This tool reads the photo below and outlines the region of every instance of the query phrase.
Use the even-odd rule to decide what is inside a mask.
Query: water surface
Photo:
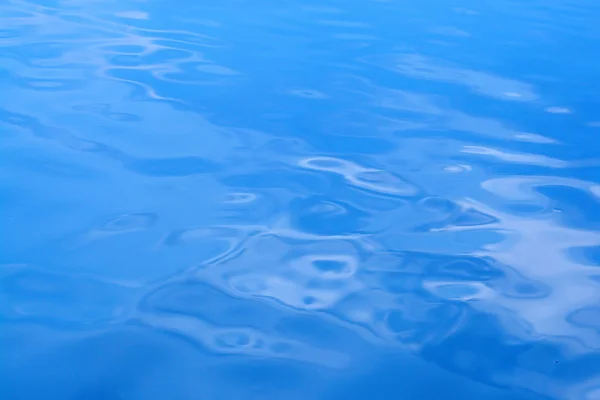
[[[0,189],[2,236],[0,259],[0,395],[6,399],[98,400],[493,399],[600,399],[600,27],[600,4],[582,0],[487,1],[195,0],[4,0],[0,6]]]

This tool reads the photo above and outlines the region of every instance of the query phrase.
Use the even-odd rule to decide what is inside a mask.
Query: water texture
[[[0,4],[0,214],[2,237],[0,256],[0,398],[10,400],[301,400],[457,399],[600,400],[600,8],[600,3],[581,0],[484,1],[330,0],[3,0]]]

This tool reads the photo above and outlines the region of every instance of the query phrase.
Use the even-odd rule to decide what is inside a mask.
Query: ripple
[[[434,60],[419,54],[390,54],[366,57],[363,61],[413,78],[448,82],[467,86],[479,94],[502,100],[524,102],[537,100],[538,96],[534,92],[532,85],[515,80],[493,75],[485,72],[459,68],[449,65],[444,65]]]
[[[335,199],[324,196],[314,196],[294,200],[290,205],[291,216],[290,220],[291,226],[301,231],[317,235],[325,236],[332,235],[345,235],[359,232],[363,232],[368,229],[368,224],[369,214],[362,210],[349,204],[337,201]]]
[[[236,193],[230,193],[225,201],[226,203],[237,204],[245,204],[253,202],[257,199],[257,195],[256,195],[252,193],[247,193],[240,192]]]
[[[253,345],[252,340],[252,336],[248,332],[240,331],[228,331],[221,334],[215,337],[215,346],[219,348],[229,349],[233,349],[247,347]]]
[[[188,156],[190,157],[142,159],[130,158],[125,162],[125,167],[133,171],[147,176],[160,177],[169,177],[186,176],[209,173],[215,171],[217,167],[215,163],[200,157]]]
[[[552,293],[550,288],[535,282],[528,281],[523,279],[519,281],[512,282],[512,286],[507,288],[503,288],[502,295],[510,297],[520,298],[524,299],[533,298],[543,298],[547,297]]]
[[[71,243],[77,247],[86,246],[96,241],[106,239],[112,236],[135,232],[141,232],[150,230],[155,227],[159,220],[159,216],[154,213],[125,213],[127,214],[115,215],[110,217],[99,223],[97,223],[77,234]]]
[[[366,168],[346,160],[329,157],[314,157],[300,160],[299,165],[304,168],[320,171],[331,172],[342,176],[349,184],[372,191],[380,193],[402,196],[413,196],[418,193],[418,189],[404,181],[398,176],[382,170],[370,168]]]
[[[546,112],[554,114],[570,114],[572,111],[569,109],[565,107],[548,107],[547,109],[546,107]]]
[[[454,27],[438,27],[432,30],[432,32],[436,34],[447,36],[456,37],[470,37],[471,35],[467,32],[458,28]],[[514,97],[518,97],[522,96],[518,93],[511,93],[506,95],[509,95],[507,96],[513,95],[517,95]]]
[[[544,186],[563,186],[572,187],[584,190],[595,197],[600,198],[600,192],[598,184],[575,179],[547,176],[533,176],[529,177],[510,177],[490,179],[482,183],[483,188],[496,195],[512,200],[531,202],[538,202],[543,201],[543,196],[537,189]]]
[[[291,266],[291,268],[300,271],[305,274],[312,274],[320,279],[347,279],[353,277],[357,270],[357,261],[351,257],[343,255],[327,255],[325,256],[306,256],[294,261]]]
[[[329,97],[325,94],[316,90],[306,89],[295,89],[290,91],[290,95],[291,94],[298,97],[313,99],[325,99]]]
[[[44,79],[23,78],[21,81],[22,86],[36,90],[57,91],[66,90],[70,90],[79,89],[83,87],[83,82],[78,80],[70,79],[53,80],[49,79]]]
[[[311,244],[290,246],[285,238],[275,238],[268,235],[252,237],[246,244],[243,252],[238,252],[235,256],[219,260],[218,272],[212,267],[197,273],[197,279],[205,279],[213,285],[234,296],[270,299],[280,304],[296,309],[314,310],[319,309],[329,309],[350,293],[360,290],[363,285],[356,276],[358,268],[357,260],[346,254],[349,250],[355,252],[351,244],[341,241],[328,240],[329,244],[319,242]],[[347,250],[341,254],[331,253],[335,248]],[[302,251],[303,246],[310,250],[310,255]]]
[[[104,324],[121,320],[126,316],[129,300],[122,288],[95,280],[49,272],[36,268],[24,267],[4,277],[2,285],[5,298],[4,304],[0,309],[4,317],[10,320],[32,320],[39,319],[43,321],[50,320],[87,325],[96,324]],[[72,306],[77,303],[77,307]]]
[[[567,162],[540,155],[532,154],[520,154],[504,152],[496,149],[487,148],[476,146],[465,146],[462,151],[470,154],[487,155],[506,162],[536,165],[553,168],[564,168],[569,165]]]
[[[452,165],[444,167],[444,171],[446,171],[452,173],[457,173],[468,172],[472,170],[472,167],[469,165],[460,164],[462,165]]]
[[[483,284],[479,282],[428,282],[425,287],[438,297],[450,300],[465,301],[469,301],[489,297],[491,296],[493,292]]]
[[[212,64],[207,64],[203,65],[200,65],[196,67],[197,70],[204,73],[229,76],[234,75],[239,75],[240,73],[232,69],[223,66]]]
[[[111,219],[102,225],[99,229],[103,231],[114,232],[128,232],[143,229],[147,229],[153,226],[158,221],[158,215],[151,213],[133,213],[129,214],[124,214]]]
[[[554,144],[558,143],[558,141],[554,139],[543,136],[538,134],[530,133],[522,133],[517,135],[516,134],[515,139],[522,141],[533,143],[548,144]]]
[[[149,18],[149,14],[145,12],[141,11],[131,10],[133,11],[124,11],[115,13],[115,15],[122,18],[140,20],[145,20]]]
[[[218,353],[241,354],[248,356],[282,358],[323,366],[329,368],[344,368],[348,363],[348,357],[343,354],[330,350],[317,348],[294,341],[279,338],[252,329],[218,328],[196,319],[181,316],[155,315],[144,315],[140,320],[156,329],[162,329],[185,337],[200,345]]]

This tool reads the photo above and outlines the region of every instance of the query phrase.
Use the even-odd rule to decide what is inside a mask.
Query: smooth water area
[[[600,23],[600,2],[580,0],[442,0],[422,1],[394,0],[2,0],[0,8],[0,398],[10,400],[264,400],[600,399]]]

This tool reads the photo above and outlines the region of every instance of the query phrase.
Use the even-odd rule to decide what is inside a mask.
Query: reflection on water
[[[207,2],[152,0],[6,0],[0,7],[0,109],[4,245],[1,253],[0,334],[6,349],[0,365],[2,392],[15,399],[364,399],[462,399],[600,399],[600,168],[597,109],[600,104],[596,48],[600,35],[600,6],[578,0],[413,3],[398,0],[345,2],[336,0],[244,1]]]

